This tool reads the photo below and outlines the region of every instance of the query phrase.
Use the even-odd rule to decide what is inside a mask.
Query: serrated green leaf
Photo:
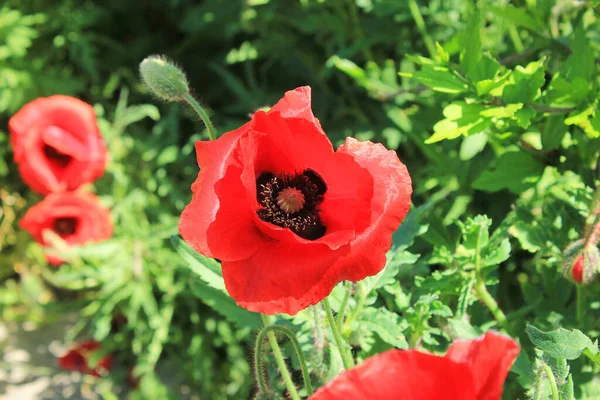
[[[481,116],[481,112],[486,108],[479,104],[468,104],[463,101],[457,101],[445,107],[443,113],[446,118],[440,121],[434,125],[434,134],[424,142],[428,144],[444,140],[454,139],[462,135],[469,135],[479,133],[485,130],[491,123],[491,118]]]
[[[473,76],[480,67],[479,62],[481,58],[481,16],[479,10],[475,9],[467,24],[466,28],[462,36],[460,58],[460,63],[464,72],[473,79]]]
[[[211,287],[227,294],[222,274],[220,264],[214,260],[206,257],[198,253],[183,241],[182,237],[173,235],[171,237],[171,241],[176,251],[187,263],[190,270]]]
[[[367,308],[362,312],[357,320],[357,322],[360,326],[378,334],[383,341],[397,348],[404,349],[408,349],[408,344],[402,331],[407,328],[407,324],[402,324],[400,321],[399,316],[383,308]]]
[[[523,107],[523,103],[517,103],[515,104],[509,104],[505,106],[497,107],[490,107],[485,109],[480,112],[481,115],[486,117],[505,118],[509,118],[514,116],[517,111]]]
[[[409,73],[400,73],[401,76],[409,77],[413,77],[423,84],[439,92],[452,93],[461,93],[469,89],[467,83],[462,80],[452,73],[447,67],[434,65],[429,65],[427,64],[422,66],[421,70],[411,74]]]
[[[532,325],[527,325],[526,332],[533,344],[549,356],[556,358],[563,358],[569,360],[578,359],[583,351],[588,350],[595,356],[599,351],[597,343],[593,343],[590,338],[580,331],[576,329],[570,331],[563,328],[548,332],[545,332]]]
[[[527,103],[533,101],[540,93],[540,88],[544,85],[545,81],[543,64],[543,60],[531,62],[524,68],[521,66],[517,66],[514,70],[512,75],[514,83],[505,86],[502,93],[502,99],[505,104],[517,103]]]
[[[483,172],[472,184],[475,189],[491,192],[496,192],[508,188],[511,192],[519,194],[539,180],[544,168],[543,164],[528,153],[521,151],[519,152],[508,152],[499,157],[494,168],[489,169]]]

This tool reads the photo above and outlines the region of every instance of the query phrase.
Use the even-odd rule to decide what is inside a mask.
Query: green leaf
[[[566,72],[566,76],[572,80],[579,78],[583,79],[584,82],[589,82],[596,73],[595,58],[595,51],[586,35],[583,24],[579,24],[572,35],[572,39],[570,46],[572,52],[566,61],[564,67]]]
[[[542,145],[544,150],[553,150],[559,148],[561,144],[562,140],[564,136],[567,131],[567,128],[564,123],[564,118],[561,116],[550,116],[545,119],[545,122],[541,134]]]
[[[564,122],[567,125],[574,125],[578,126],[592,139],[600,137],[600,113],[595,112],[596,102],[583,110],[576,110],[570,113]]]
[[[198,253],[188,245],[183,240],[180,236],[173,235],[171,237],[171,241],[175,249],[179,254],[187,263],[188,268],[207,284],[211,287],[227,294],[222,274],[220,264],[214,260],[206,257]]]
[[[593,343],[590,338],[580,331],[576,329],[570,331],[563,328],[548,332],[542,331],[532,325],[527,325],[526,332],[533,344],[548,355],[555,358],[563,358],[569,360],[578,359],[583,351],[588,350],[594,357],[599,351],[597,343]]]
[[[477,68],[470,72],[470,77],[474,82],[478,82],[486,80],[491,80],[495,79],[501,66],[500,66],[499,62],[490,55],[486,53],[487,54],[483,54],[481,58],[477,64]]]
[[[409,77],[413,77],[423,84],[439,92],[452,93],[461,93],[469,89],[467,83],[462,80],[452,73],[447,67],[434,65],[425,64],[421,70],[414,73],[399,73],[400,76]]]
[[[545,24],[541,21],[532,16],[527,13],[524,8],[517,8],[511,5],[504,7],[500,7],[492,6],[488,8],[497,16],[511,23],[528,29],[537,33],[541,33],[545,31]]]
[[[525,103],[533,101],[540,93],[540,89],[545,83],[543,64],[544,60],[539,60],[541,61],[532,62],[527,65],[527,67],[517,66],[512,75],[514,83],[504,87],[502,94],[502,99],[505,104],[515,103]]]
[[[497,107],[491,107],[481,111],[480,114],[485,117],[508,118],[513,117],[517,111],[523,107],[523,103],[518,103],[516,104],[509,104],[505,106]]]
[[[465,161],[472,159],[476,155],[482,151],[485,147],[488,141],[488,135],[482,132],[480,132],[466,137],[461,144],[459,155],[460,160]]]
[[[539,180],[544,168],[543,164],[535,159],[531,154],[522,151],[516,152],[507,152],[500,156],[496,162],[496,166],[483,172],[472,184],[475,189],[491,192],[496,192],[505,189],[507,189],[514,193],[519,194]]]
[[[424,142],[427,144],[433,143],[437,141],[454,139],[462,135],[467,135],[479,133],[485,130],[491,123],[491,118],[482,116],[481,113],[486,107],[476,103],[468,104],[463,101],[457,101],[445,107],[443,113],[446,118],[440,121],[434,125],[434,134]]]
[[[407,328],[406,324],[401,324],[399,316],[383,308],[368,308],[361,312],[356,322],[362,327],[370,331],[377,333],[383,341],[399,349],[408,349],[408,344],[402,330]]]
[[[473,76],[480,67],[479,62],[481,58],[481,16],[479,10],[476,9],[468,21],[467,26],[462,36],[460,58],[460,63],[463,70],[473,79]]]
[[[261,326],[260,315],[249,311],[237,305],[233,299],[223,291],[215,289],[199,280],[191,283],[191,289],[193,294],[217,312],[222,315],[230,321],[237,324],[241,328],[249,327],[255,330]]]

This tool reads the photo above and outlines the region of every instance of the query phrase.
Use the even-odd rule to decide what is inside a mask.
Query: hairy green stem
[[[585,330],[586,326],[586,322],[587,296],[586,289],[585,285],[577,284],[576,287],[576,315],[577,321],[579,325],[579,329]]]
[[[429,53],[432,58],[436,56],[437,50],[435,45],[427,30],[425,23],[416,0],[408,0],[408,5],[414,21],[419,31],[423,38],[426,47]]]
[[[353,311],[351,315],[347,318],[343,325],[344,329],[343,328],[344,336],[348,337],[347,336],[351,333],[351,328],[353,323],[358,317],[364,306],[365,301],[368,294],[367,292],[363,290],[363,286],[361,282],[358,282],[356,286],[356,290],[358,293],[358,298],[356,306]]]
[[[555,377],[550,367],[549,367],[546,363],[543,368],[547,376],[550,383],[552,394],[552,400],[560,400],[559,394]]]
[[[349,299],[352,288],[347,285],[344,285],[346,289],[341,303],[340,306],[336,320],[338,329],[341,333],[342,330],[345,314],[346,307]]]
[[[264,327],[259,333],[256,340],[255,363],[255,372],[258,385],[261,391],[266,392],[268,391],[265,379],[263,364],[262,350],[265,336],[272,332],[279,332],[285,334],[290,340],[298,358],[302,373],[306,391],[308,395],[312,395],[313,391],[311,383],[309,371],[300,345],[293,331],[286,327],[277,325],[270,325]]]
[[[207,130],[209,137],[212,141],[216,139],[216,131],[210,119],[208,114],[202,106],[188,93],[183,95],[184,100],[189,104],[203,121]]]
[[[282,354],[281,350],[277,341],[275,335],[272,331],[267,332],[267,337],[272,348],[276,362],[280,371],[286,387],[289,393],[290,397],[294,400],[300,400],[300,397],[294,384]],[[263,323],[267,326],[271,326],[271,321],[269,317],[263,314],[261,316]]]
[[[338,329],[328,298],[325,298],[323,301],[329,323],[331,329],[337,346],[341,356],[344,367],[347,370],[354,366],[354,361],[346,344]]]

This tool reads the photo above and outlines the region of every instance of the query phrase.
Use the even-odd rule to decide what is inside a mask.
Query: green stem
[[[576,284],[576,317],[579,325],[579,329],[585,330],[586,326],[586,310],[587,306],[586,291],[586,287],[581,284]]]
[[[341,356],[344,367],[347,370],[354,366],[354,361],[348,349],[346,344],[339,331],[334,317],[333,313],[327,297],[323,301],[329,323],[337,346]]]
[[[267,335],[271,332],[279,332],[285,334],[290,340],[298,358],[302,373],[307,395],[313,395],[313,389],[311,383],[309,371],[300,345],[293,331],[286,327],[277,325],[270,325],[264,327],[258,334],[256,343],[255,360],[255,371],[256,377],[260,390],[267,393],[267,387],[264,381],[261,383],[261,378],[264,380],[263,367],[262,347],[264,342],[265,335]]]
[[[364,291],[361,283],[359,282],[356,286],[356,290],[359,296],[357,302],[356,306],[353,311],[351,315],[347,318],[343,325],[344,327],[343,331],[346,336],[351,332],[351,328],[353,323],[358,317],[364,306],[365,301],[368,294]]]
[[[427,30],[425,23],[416,0],[408,0],[408,5],[413,18],[418,29],[423,38],[426,47],[429,53],[432,58],[436,56],[437,50],[435,45]]]
[[[541,400],[542,393],[543,377],[543,369],[539,369],[536,377],[535,390],[533,400]]]
[[[560,400],[559,394],[556,381],[553,373],[550,367],[546,364],[545,364],[543,368],[546,373],[547,376],[550,383],[552,394],[552,400]]]
[[[281,350],[277,341],[275,335],[272,331],[267,332],[267,337],[273,351],[276,362],[280,371],[286,387],[290,395],[293,400],[300,400],[300,397],[294,384],[282,354]],[[265,326],[271,326],[271,321],[269,317],[263,314],[262,313],[261,317]]]
[[[522,53],[524,50],[524,46],[521,40],[517,29],[515,25],[509,23],[508,30],[509,35],[517,53]]]
[[[501,327],[505,330],[507,330],[507,318],[503,311],[501,310],[493,296],[489,292],[485,284],[485,280],[481,272],[481,263],[480,246],[482,231],[480,226],[477,238],[475,258],[475,267],[476,281],[474,287],[476,293],[480,300],[484,303]]]
[[[350,287],[346,287],[346,290],[340,306],[336,320],[338,329],[341,333],[342,330],[345,314],[346,307],[350,296],[351,290],[351,285]]]
[[[210,119],[208,114],[200,104],[187,92],[183,97],[188,104],[190,105],[203,121],[207,130],[210,140],[216,140],[216,131]]]

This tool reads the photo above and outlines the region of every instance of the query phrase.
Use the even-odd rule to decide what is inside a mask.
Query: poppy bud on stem
[[[140,63],[140,74],[144,83],[157,97],[168,102],[187,102],[201,118],[205,125],[210,139],[215,141],[216,137],[216,132],[207,112],[193,97],[190,93],[189,85],[186,77],[183,71],[166,58],[162,56],[153,55],[146,58]]]

